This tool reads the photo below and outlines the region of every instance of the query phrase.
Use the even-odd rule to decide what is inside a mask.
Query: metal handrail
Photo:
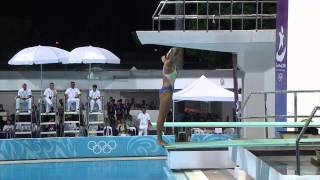
[[[252,95],[265,94],[290,94],[294,93],[292,94],[305,93],[320,93],[320,90],[280,90],[276,91],[258,91],[249,93],[249,94],[242,105],[241,110],[242,114],[244,112],[244,108],[245,108]]]
[[[168,1],[169,0],[165,0],[160,10],[159,9],[158,18],[160,16],[165,6]],[[160,19],[158,19],[158,31],[160,31]]]
[[[295,117],[300,118],[308,118],[311,116],[309,115],[266,115],[264,116],[257,116],[243,117],[239,117],[239,119],[257,119],[272,118],[297,118]],[[313,117],[320,117],[320,115],[316,116]]]
[[[238,119],[242,120],[243,119],[264,119],[265,122],[268,122],[268,118],[293,118],[295,123],[296,122],[298,121],[298,118],[307,118],[310,116],[306,115],[298,115],[298,99],[297,94],[302,93],[320,93],[320,90],[280,90],[278,91],[263,91],[251,92],[244,101],[240,108],[240,115],[238,115]],[[293,115],[268,115],[267,110],[268,112],[267,105],[267,95],[270,94],[294,94],[294,111]],[[253,95],[264,95],[264,116],[241,116],[244,115],[244,110],[250,99]],[[266,138],[268,138],[268,126],[267,128],[266,126],[265,131]],[[316,117],[320,117],[318,116],[313,116]]]
[[[233,20],[241,20],[241,29],[243,29],[243,25],[244,21],[242,20],[246,20],[255,19],[255,29],[258,30],[259,28],[258,24],[260,20],[260,28],[263,29],[262,23],[264,19],[276,19],[276,13],[271,13],[267,14],[263,9],[265,7],[264,4],[276,4],[276,0],[235,0],[223,1],[201,0],[183,0],[177,1],[161,0],[152,16],[152,30],[155,30],[155,21],[158,21],[158,31],[162,30],[161,29],[161,20],[172,20],[174,21],[179,20],[183,20],[184,27],[183,30],[186,30],[185,25],[187,20],[197,20],[197,31],[199,27],[198,23],[200,19],[201,20],[206,20],[206,30],[209,31],[209,20],[213,21],[218,20],[217,29],[221,29],[220,20],[230,20],[230,31],[234,30],[233,25]],[[183,5],[184,10],[182,14],[161,14],[166,6],[167,5]],[[251,14],[244,14],[243,12],[244,4],[255,4],[255,9],[256,7],[255,13]],[[221,4],[230,4],[230,14],[221,15]],[[195,14],[186,14],[186,5],[196,5],[197,10]],[[241,3],[241,14],[236,14],[232,11],[234,11],[234,6]],[[218,13],[217,15],[213,14],[209,14],[210,10],[209,11],[210,4],[217,4],[217,6],[211,6],[214,11],[214,7]],[[199,5],[206,5],[205,12],[207,13],[203,14],[199,14]]]
[[[315,106],[311,114],[305,124],[303,128],[300,132],[297,138],[296,139],[296,174],[299,175],[300,175],[300,145],[299,147],[300,143],[300,142],[308,127],[313,118],[313,116],[314,118],[316,113],[320,108],[320,106]]]
[[[207,1],[199,0],[190,1],[186,0],[187,1],[182,0],[180,1],[170,1],[166,2],[167,5],[168,4],[184,4],[182,3],[189,4],[193,4],[197,3],[202,4],[206,4],[207,2]],[[209,5],[210,4],[230,4],[231,0],[229,1],[208,1]],[[256,4],[256,1],[248,0],[233,0],[233,3],[251,3]],[[268,3],[276,3],[276,1],[274,0],[259,0],[259,2]],[[163,0],[159,3],[161,4],[166,3],[164,2],[167,0]]]
[[[158,17],[154,17],[154,20],[169,20],[184,19],[188,19],[192,20],[199,19],[217,20],[230,19],[230,15],[207,15],[175,15],[174,17],[171,15],[163,14]],[[238,15],[234,14],[233,16],[232,14],[232,19],[244,19],[242,18],[251,19],[256,19],[256,14],[240,14]],[[264,16],[264,19],[272,19],[276,18],[276,14],[258,14],[258,16]]]

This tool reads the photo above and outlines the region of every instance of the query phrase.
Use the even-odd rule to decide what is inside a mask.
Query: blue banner
[[[166,150],[161,146],[156,143],[156,136],[129,136],[125,137],[117,136],[104,136],[102,137],[81,137],[61,138],[57,138],[13,139],[0,140],[0,160],[24,160],[45,159],[64,158],[111,157],[154,156],[166,156],[167,154]],[[174,143],[175,139],[174,136],[164,136],[164,140],[169,143]]]
[[[276,49],[275,56],[275,91],[283,90],[287,90],[287,43],[288,21],[288,0],[277,0],[277,9],[276,32],[276,46],[275,51]],[[284,93],[277,93],[275,96],[275,115],[287,115],[287,95]],[[288,118],[276,118],[276,122],[286,122]],[[276,128],[276,136],[278,136],[280,131],[286,130],[286,128]]]

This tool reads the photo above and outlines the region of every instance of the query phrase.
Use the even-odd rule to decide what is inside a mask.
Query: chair
[[[192,128],[192,133],[195,134],[204,134],[204,131],[202,129],[198,128]]]
[[[133,135],[137,135],[137,131],[135,127],[129,127],[129,129],[127,129],[135,134]]]
[[[108,126],[106,127],[104,127],[104,135],[107,136],[113,136],[112,127]]]

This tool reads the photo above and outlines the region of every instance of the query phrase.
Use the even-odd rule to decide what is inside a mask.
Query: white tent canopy
[[[233,102],[234,100],[234,93],[231,91],[227,90],[220,86],[213,83],[209,80],[203,75],[200,78],[193,82],[185,88],[184,89],[173,94],[173,101],[196,101],[209,102],[213,101],[228,102]],[[241,95],[239,95],[239,100],[241,100]]]

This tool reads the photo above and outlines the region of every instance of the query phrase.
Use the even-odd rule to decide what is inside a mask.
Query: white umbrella
[[[23,49],[20,51],[9,60],[8,64],[11,65],[27,65],[40,64],[41,72],[41,84],[40,82],[41,96],[42,94],[42,64],[60,63],[61,62],[69,58],[69,52],[59,48],[48,46],[42,46],[38,45],[40,46],[36,46]]]
[[[116,55],[109,51],[105,49],[97,47],[90,46],[86,46],[84,47],[80,47],[73,49],[70,53],[69,59],[66,59],[62,60],[63,65],[64,64],[78,64],[80,63],[89,64],[89,67],[88,84],[90,84],[90,82],[91,64],[97,64],[95,63],[104,64],[104,63],[111,64],[120,64],[120,60]]]
[[[8,64],[13,65],[22,65],[45,64],[58,63],[69,58],[69,52],[59,48],[48,46],[36,46],[32,47],[26,48],[18,52],[14,57],[9,60]]]
[[[120,59],[115,55],[111,52],[105,49],[97,47],[89,46],[85,46],[87,47],[79,47],[74,49],[70,52],[70,56],[69,59],[63,60],[62,63],[65,64],[82,63],[86,64],[101,63],[116,64],[120,64]]]

